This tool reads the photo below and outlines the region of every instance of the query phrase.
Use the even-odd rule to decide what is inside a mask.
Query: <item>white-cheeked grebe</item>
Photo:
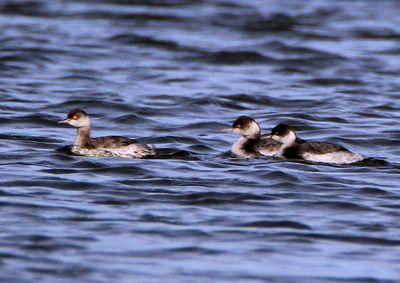
[[[352,152],[341,146],[335,144],[324,142],[310,142],[297,138],[296,132],[291,126],[284,124],[278,124],[271,132],[271,138],[283,144],[279,151],[275,156],[279,157],[296,158],[300,158],[309,161],[336,164],[348,164],[357,162],[363,160],[363,156]]]
[[[241,136],[238,141],[233,144],[231,150],[233,154],[239,157],[248,158],[259,156],[274,156],[279,150],[282,144],[270,138],[270,136],[261,136],[261,129],[258,123],[254,119],[247,116],[241,116],[235,120],[232,126],[229,130]]]

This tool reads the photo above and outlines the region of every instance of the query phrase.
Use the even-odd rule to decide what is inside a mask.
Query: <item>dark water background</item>
[[[400,99],[400,1],[348,1],[144,0],[78,0],[18,1],[2,0],[0,6],[0,165],[0,282],[8,282],[359,282],[400,282],[400,148]],[[266,159],[239,160],[226,153],[237,137],[220,131],[230,125],[235,118],[243,114],[255,117],[266,131],[281,121],[294,125],[301,137],[339,143],[361,154],[386,161],[368,161],[356,166],[332,166]],[[150,160],[89,158],[70,155],[63,147],[73,142],[75,130],[55,123],[77,106],[91,114],[94,136],[120,134],[151,143],[162,150],[164,157]]]

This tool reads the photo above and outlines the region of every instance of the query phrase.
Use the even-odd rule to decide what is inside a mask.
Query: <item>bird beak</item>
[[[65,119],[57,122],[60,124],[68,124],[70,121],[70,119],[66,118],[68,119]]]
[[[269,135],[265,137],[271,139],[272,137],[271,133],[270,135]]]
[[[223,132],[232,132],[233,130],[233,128],[226,128],[221,130]]]

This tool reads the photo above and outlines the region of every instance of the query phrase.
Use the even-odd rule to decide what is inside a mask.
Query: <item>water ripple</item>
[[[268,6],[263,1],[123,0],[31,0],[23,1],[5,0],[0,3],[0,105],[1,223],[0,282],[110,282],[110,278],[119,282],[190,282],[206,280],[216,282],[397,282],[399,277],[398,258],[400,150],[398,76],[399,2],[381,0],[377,6],[368,1],[269,1]],[[223,131],[240,115],[255,117],[266,135],[278,123],[291,123],[300,138],[338,143],[368,158],[356,164],[341,166],[265,157],[241,159],[230,154],[231,145],[240,137]],[[155,145],[159,155],[150,159],[88,158],[70,153],[76,129],[56,124],[73,108],[83,109],[90,114],[93,136],[122,135]]]

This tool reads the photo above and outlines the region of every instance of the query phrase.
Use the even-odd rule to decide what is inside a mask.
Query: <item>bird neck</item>
[[[77,133],[75,142],[75,146],[80,147],[84,147],[88,145],[90,138],[90,127],[88,126],[83,126],[85,127],[81,127],[77,128]]]
[[[244,136],[245,139],[252,140],[258,140],[260,138],[261,134],[261,132],[259,131],[255,131],[255,132],[249,135]]]
[[[279,150],[275,155],[275,156],[279,157],[283,157],[287,149],[291,147],[296,145],[296,141],[297,137],[295,133],[294,132],[290,132],[287,136],[281,139],[280,141],[282,144]]]

